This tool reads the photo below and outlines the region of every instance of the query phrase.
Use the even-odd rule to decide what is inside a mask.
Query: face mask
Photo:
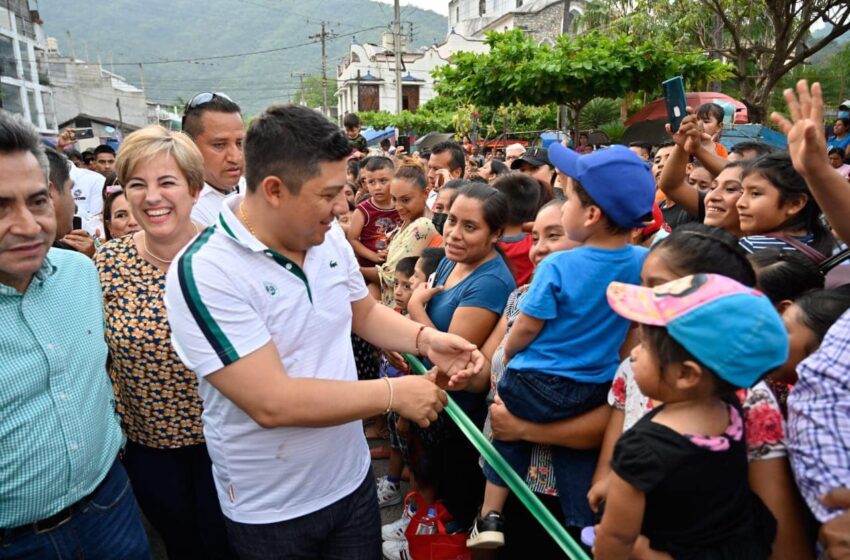
[[[443,234],[443,230],[445,223],[447,219],[447,213],[435,213],[432,217],[432,222],[435,228],[441,236]]]
[[[838,113],[838,118],[850,118],[850,111],[843,111],[839,110]]]

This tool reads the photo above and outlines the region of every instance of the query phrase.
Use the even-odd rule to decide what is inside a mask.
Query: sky
[[[401,7],[409,5],[413,5],[413,6],[434,11],[442,15],[447,16],[448,14],[448,8],[449,0],[400,0]],[[372,0],[386,4],[393,5],[393,0]]]

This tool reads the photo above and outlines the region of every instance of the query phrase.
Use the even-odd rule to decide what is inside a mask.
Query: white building
[[[148,122],[148,110],[144,91],[130,83],[124,78],[103,68],[102,64],[89,62],[61,55],[56,48],[55,40],[50,39],[51,49],[48,54],[51,81],[55,94],[56,114],[59,122],[63,123],[83,114],[111,120],[137,128],[145,126]]]
[[[43,134],[54,134],[58,132],[52,90],[48,71],[46,55],[46,42],[42,27],[42,23],[37,10],[31,10],[27,0],[7,0],[0,9],[0,108],[21,115],[30,122]]]
[[[505,31],[517,28],[521,29],[539,41],[552,41],[563,32],[564,0],[449,0],[449,28],[464,36],[476,39],[483,39],[486,31]],[[584,12],[584,0],[571,0],[569,12],[571,20]],[[570,21],[566,29],[571,29]]]
[[[385,33],[383,45],[362,44],[353,39],[348,54],[337,67],[337,97],[340,119],[348,112],[379,111],[396,112],[395,60],[391,33]],[[449,62],[453,52],[462,51],[486,52],[487,48],[481,40],[469,40],[456,33],[449,33],[446,42],[438,46],[424,47],[417,51],[403,52],[401,77],[402,87],[402,110],[416,111],[419,106],[435,96],[433,79],[431,74],[434,69]]]

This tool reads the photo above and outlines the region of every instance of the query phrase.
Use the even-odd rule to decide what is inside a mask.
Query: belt
[[[76,502],[61,510],[55,514],[41,520],[16,527],[6,529],[0,528],[0,545],[7,543],[21,536],[29,534],[40,534],[47,533],[65,524],[70,521],[74,514],[78,513],[84,509],[93,496],[99,492],[111,476],[113,466],[104,478],[93,491]]]

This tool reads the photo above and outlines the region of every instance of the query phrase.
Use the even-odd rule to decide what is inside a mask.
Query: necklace
[[[142,243],[144,251],[151,257],[155,260],[165,264],[169,264],[172,263],[173,259],[168,260],[160,257],[154,254],[147,248],[146,241],[146,235],[147,234],[143,235]],[[199,233],[198,232],[198,227],[193,222],[193,226],[195,230],[195,234]]]
[[[240,216],[242,220],[245,224],[252,236],[256,238],[257,237],[253,228],[251,224],[248,219],[244,210],[244,201],[240,203],[239,208]]]

